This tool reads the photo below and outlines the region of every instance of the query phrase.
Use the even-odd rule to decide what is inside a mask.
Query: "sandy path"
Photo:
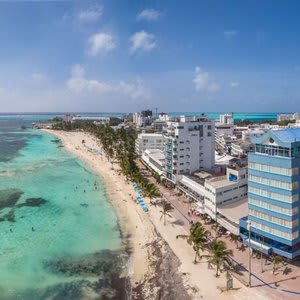
[[[257,298],[256,300],[270,299],[262,290],[248,289],[234,279],[234,290],[221,292],[221,288],[225,288],[225,273],[216,279],[214,270],[208,270],[207,263],[203,262],[196,265],[192,262],[194,254],[192,249],[183,239],[176,239],[176,235],[187,233],[181,224],[174,223],[175,219],[169,219],[165,226],[160,219],[160,208],[150,207],[150,213],[144,213],[140,206],[132,202],[130,195],[136,196],[134,189],[127,183],[122,175],[118,175],[117,170],[112,170],[109,162],[98,152],[101,148],[95,137],[83,132],[69,132],[46,130],[61,139],[66,149],[87,163],[92,170],[102,178],[106,186],[107,193],[118,214],[123,234],[128,236],[132,252],[129,267],[129,275],[133,285],[133,299],[186,299],[190,298],[186,292],[187,290],[192,299],[240,299],[244,300]],[[144,199],[148,204],[150,199]],[[81,144],[84,139],[86,144]]]

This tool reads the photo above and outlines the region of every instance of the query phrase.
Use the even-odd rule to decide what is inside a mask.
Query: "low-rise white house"
[[[156,133],[140,133],[137,138],[136,141],[135,147],[137,155],[142,156],[143,152],[146,150],[150,149],[154,149],[163,150],[164,148],[164,139],[162,134]]]
[[[247,198],[247,168],[243,167],[228,167],[225,176],[214,176],[206,172],[202,172],[198,173],[193,176],[185,175],[180,176],[177,182],[177,188],[183,192],[188,197],[196,201],[197,209],[200,213],[209,215],[214,220],[222,219],[222,224],[226,229],[235,234],[238,234],[239,228],[239,218],[245,214],[245,206],[247,206],[247,200],[243,200]],[[236,213],[237,215],[236,219],[232,222],[232,216],[230,217],[222,214],[222,212],[230,211],[225,209],[228,205],[239,207],[240,205],[244,208],[241,210],[241,214]]]
[[[156,149],[149,149],[145,151],[144,151],[141,158],[143,162],[147,165],[154,171],[160,175],[164,175],[163,174],[165,163],[165,156],[163,151]]]

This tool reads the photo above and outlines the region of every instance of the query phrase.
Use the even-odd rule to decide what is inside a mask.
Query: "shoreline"
[[[90,149],[99,149],[100,145],[96,138],[88,133],[80,132],[69,132],[49,130],[41,130],[60,139],[65,149],[85,163],[98,176],[99,176],[105,187],[105,192],[115,211],[118,219],[118,224],[120,228],[124,245],[124,249],[129,256],[128,263],[128,272],[127,276],[130,282],[129,293],[131,293],[131,299],[164,299],[161,294],[174,294],[173,300],[181,298],[174,298],[175,294],[182,295],[183,299],[191,299],[187,293],[179,275],[176,277],[176,287],[168,281],[164,283],[160,280],[166,280],[164,277],[168,275],[165,271],[171,272],[175,276],[180,262],[169,246],[158,232],[147,214],[141,208],[141,207],[131,200],[131,195],[135,197],[135,192],[130,183],[126,183],[125,177],[118,173],[117,164],[114,164],[114,169],[111,169],[111,163],[107,161],[105,157],[87,150]],[[84,138],[85,144],[81,144]],[[159,271],[160,276],[156,276]]]
[[[159,209],[151,206],[148,213],[143,212],[140,206],[133,202],[130,198],[136,194],[130,183],[126,183],[125,177],[118,173],[117,164],[114,164],[114,170],[104,156],[99,155],[100,145],[96,138],[89,133],[81,132],[72,132],[49,130],[42,130],[55,136],[61,140],[66,150],[73,154],[84,162],[103,180],[108,198],[111,202],[116,212],[123,235],[128,242],[130,253],[128,267],[128,275],[130,279],[131,299],[137,300],[144,299],[154,300],[159,299],[221,299],[254,299],[261,300],[270,299],[264,290],[248,289],[234,278],[234,289],[222,293],[226,284],[225,273],[216,279],[214,275],[214,270],[208,270],[205,262],[197,264],[193,263],[194,250],[183,239],[176,239],[176,235],[187,234],[187,232],[174,216],[164,226],[160,219],[161,215]],[[144,198],[145,203],[149,205],[149,199]]]

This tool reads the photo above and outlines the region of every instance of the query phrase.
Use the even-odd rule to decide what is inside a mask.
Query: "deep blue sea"
[[[118,292],[124,293],[124,283],[120,277],[127,265],[127,261],[117,217],[113,208],[107,197],[103,183],[88,167],[67,152],[61,145],[60,141],[52,136],[34,129],[22,129],[21,126],[30,126],[31,122],[52,117],[48,115],[36,115],[0,116],[0,123],[0,300],[20,299],[29,300],[101,299],[102,294],[116,295],[114,299],[122,299]]]

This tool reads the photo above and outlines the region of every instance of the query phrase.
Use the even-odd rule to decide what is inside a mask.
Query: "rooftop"
[[[158,133],[147,133],[141,132],[143,133],[140,133],[139,132],[138,137],[154,137],[161,138],[163,137],[162,134]]]
[[[243,198],[242,200],[236,201],[235,202],[219,206],[218,208],[218,212],[230,220],[234,221],[235,222],[239,220],[239,219],[248,215],[248,200],[247,198]]]
[[[292,142],[296,142],[300,141],[300,128],[290,128],[288,129],[272,131],[273,136],[274,135],[283,142],[292,143]]]
[[[227,180],[227,176],[225,174],[224,176],[220,176],[214,177],[210,179],[206,180],[206,184],[207,183],[211,186],[215,188],[220,188],[232,185],[236,185],[236,182],[230,181]]]

